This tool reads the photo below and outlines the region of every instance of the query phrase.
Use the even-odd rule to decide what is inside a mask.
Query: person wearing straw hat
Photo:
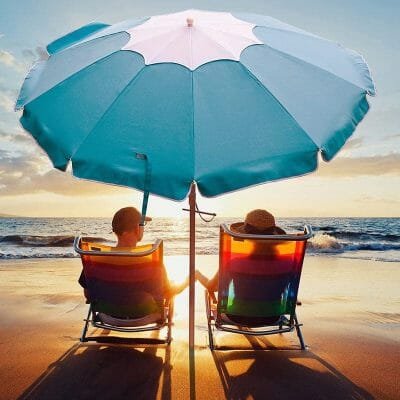
[[[153,219],[150,217],[146,216],[142,224],[142,214],[134,207],[124,207],[117,211],[114,216],[112,222],[112,229],[117,238],[117,245],[115,246],[115,250],[133,250],[141,240],[142,240],[146,223]],[[164,266],[164,291],[165,297],[172,297],[183,291],[189,284],[189,277],[182,284],[176,285],[172,285],[169,283],[165,268]],[[82,271],[78,281],[81,286],[86,290],[86,282],[85,277]]]
[[[276,225],[274,216],[266,210],[262,209],[256,209],[249,212],[243,222],[234,223],[230,225],[230,229],[235,232],[246,234],[265,235],[283,235],[287,233],[284,230]],[[203,275],[200,271],[196,270],[195,275],[197,280],[210,292],[214,292],[218,290],[218,272],[210,279]]]

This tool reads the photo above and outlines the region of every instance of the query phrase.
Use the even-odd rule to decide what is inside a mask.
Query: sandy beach
[[[298,314],[309,351],[299,351],[296,334],[264,338],[254,338],[224,333],[217,333],[217,342],[221,349],[213,353],[208,349],[203,290],[197,283],[196,304],[196,364],[195,387],[196,399],[400,399],[400,289],[400,265],[395,263],[317,256],[308,256],[305,262],[299,297],[302,302]],[[81,268],[79,259],[4,260],[0,264],[0,313],[1,317],[0,340],[0,399],[8,400],[15,399],[186,399],[190,396],[187,334],[188,320],[188,290],[183,291],[176,299],[172,346],[79,344],[78,340],[87,308],[76,280]],[[166,263],[171,279],[178,281],[185,275],[187,256],[166,257]],[[197,256],[197,265],[210,277],[217,266],[217,256]],[[89,334],[109,334],[91,328]]]

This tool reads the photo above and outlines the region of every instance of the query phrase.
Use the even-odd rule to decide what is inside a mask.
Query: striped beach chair
[[[304,226],[304,234],[292,235],[254,235],[237,233],[230,230],[227,225],[221,225],[220,232],[219,282],[217,298],[206,290],[206,306],[210,349],[215,349],[213,329],[249,335],[268,335],[296,331],[301,345],[301,350],[306,348],[296,313],[297,297],[307,240],[313,235],[310,226]]]
[[[101,337],[86,337],[89,322],[95,327],[122,332],[139,332],[157,330],[167,327],[167,336],[165,340],[161,339],[156,342],[170,344],[173,312],[173,299],[165,298],[164,286],[166,277],[163,265],[163,244],[161,240],[157,240],[154,244],[139,246],[132,250],[126,251],[116,250],[115,248],[97,243],[91,243],[79,237],[74,242],[75,251],[80,254],[83,267],[83,278],[86,298],[89,305],[88,315],[85,322],[81,338],[82,342],[92,340],[101,341]]]

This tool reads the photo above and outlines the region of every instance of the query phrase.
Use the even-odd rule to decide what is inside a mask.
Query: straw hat
[[[113,232],[118,233],[116,234],[121,234],[126,231],[130,231],[131,230],[138,225],[139,225],[142,219],[142,214],[134,207],[125,207],[117,211],[114,216],[112,222],[112,226]],[[146,216],[144,221],[150,221],[153,219]]]
[[[267,211],[262,209],[256,209],[251,211],[247,214],[244,222],[235,223],[231,225],[231,229],[240,233],[252,233],[252,234],[268,232],[272,234],[276,227],[275,223],[275,219],[273,215]]]

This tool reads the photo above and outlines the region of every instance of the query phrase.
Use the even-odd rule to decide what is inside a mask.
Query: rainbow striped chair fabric
[[[229,332],[250,335],[268,335],[272,334],[290,332],[296,329],[301,348],[305,349],[304,341],[296,313],[297,296],[307,241],[312,235],[312,229],[305,225],[303,234],[289,235],[256,235],[242,234],[231,231],[226,225],[221,225],[220,234],[219,284],[217,299],[213,293],[206,292],[206,305],[210,348],[215,349],[213,330],[217,329]]]
[[[75,239],[74,247],[81,257],[83,268],[83,276],[85,295],[89,304],[89,310],[82,334],[81,341],[87,341],[92,339],[86,336],[89,322],[95,327],[124,332],[139,332],[153,330],[159,330],[167,326],[168,328],[167,339],[157,341],[170,344],[173,309],[173,299],[166,299],[164,287],[166,277],[163,262],[163,244],[160,239],[154,244],[139,246],[132,250],[118,249],[98,243],[91,243],[79,237]],[[99,336],[93,339],[99,341]]]

